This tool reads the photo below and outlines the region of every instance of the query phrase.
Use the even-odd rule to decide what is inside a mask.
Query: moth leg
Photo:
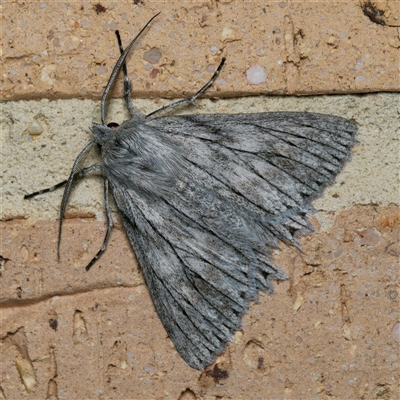
[[[113,221],[109,205],[109,182],[107,178],[105,178],[104,183],[104,190],[105,206],[107,221],[107,229],[105,237],[102,245],[100,249],[94,257],[86,267],[86,271],[90,271],[89,270],[106,249],[109,238],[113,225]]]
[[[127,106],[128,109],[132,117],[133,118],[137,117],[139,113],[132,104],[131,101],[131,93],[132,85],[130,80],[129,80],[126,63],[125,61],[122,66],[122,68],[124,76],[124,96]],[[124,51],[122,44],[121,38],[118,30],[116,30],[116,34],[120,51],[121,55],[125,52]]]
[[[213,83],[216,79],[220,72],[225,62],[226,58],[224,57],[221,61],[218,67],[211,78],[199,91],[189,98],[181,100],[163,107],[157,110],[156,110],[145,116],[145,119],[149,119],[162,112],[164,112],[169,109],[187,104],[194,104],[195,99],[206,91]]]
[[[28,199],[42,194],[51,192],[67,184],[68,180],[65,180],[51,187],[44,189],[40,190],[30,194],[24,195],[24,199]],[[76,181],[82,178],[83,176],[92,171],[97,171],[95,172],[101,173],[101,166],[99,165],[92,165],[92,166],[85,168],[79,172],[74,175],[73,179]]]

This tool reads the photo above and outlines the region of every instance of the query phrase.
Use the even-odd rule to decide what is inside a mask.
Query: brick
[[[219,79],[208,92],[208,96],[228,97],[253,94],[292,94],[357,93],[399,90],[399,28],[395,24],[399,17],[399,7],[391,6],[381,14],[390,16],[378,23],[371,18],[371,7],[354,0],[345,2],[298,2],[294,4],[283,2],[264,3],[218,2],[143,3],[112,2],[7,2],[2,5],[3,17],[2,57],[3,69],[1,87],[3,100],[74,98],[99,99],[119,54],[114,31],[119,28],[125,47],[154,14],[161,12],[135,46],[128,60],[129,73],[132,80],[134,97],[184,97],[197,91],[207,80],[223,55],[227,57],[227,62]],[[255,67],[265,75],[265,82],[255,84],[251,74]],[[116,85],[114,96],[121,97],[121,82]],[[149,58],[149,51],[157,51],[159,58]]]

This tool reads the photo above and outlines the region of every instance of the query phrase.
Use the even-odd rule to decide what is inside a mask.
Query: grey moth
[[[143,116],[132,107],[130,95],[131,87],[125,62],[126,57],[139,36],[156,16],[155,15],[124,50],[118,35],[121,56],[115,66],[104,92],[101,105],[101,123],[92,126],[93,140],[78,154],[68,179],[50,188],[24,196],[29,198],[65,185],[60,214],[59,249],[63,217],[70,191],[74,183],[93,170],[104,177],[105,204],[108,226],[103,246],[86,268],[88,270],[104,251],[113,225],[109,204],[109,195],[113,196],[130,242],[138,260],[159,317],[180,355],[193,368],[202,369],[214,361],[240,327],[243,315],[248,312],[250,302],[257,300],[258,292],[273,293],[273,280],[286,279],[288,275],[272,261],[272,250],[279,247],[279,241],[299,247],[299,235],[313,233],[313,228],[307,216],[312,209],[311,202],[322,194],[323,190],[332,183],[350,157],[358,128],[352,121],[336,116],[302,112],[269,112],[253,114],[218,114],[158,116],[171,108],[191,103],[211,85],[221,70],[225,58],[208,83],[189,99],[182,100]],[[121,68],[124,73],[124,96],[132,118],[120,125],[105,123],[105,100]],[[101,164],[83,168],[81,164],[86,155],[95,145],[101,149]]]

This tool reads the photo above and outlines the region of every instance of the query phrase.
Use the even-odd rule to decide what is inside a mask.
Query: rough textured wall
[[[158,3],[144,0],[128,2],[3,2],[2,67],[2,144],[3,175],[0,267],[2,368],[0,398],[13,399],[61,398],[148,399],[398,399],[400,320],[398,309],[399,214],[398,155],[399,119],[399,11],[397,2],[255,2],[243,4],[231,1]],[[70,198],[59,263],[56,256],[57,220],[61,192],[57,191],[24,202],[23,195],[65,179],[76,156],[91,137],[88,127],[99,120],[99,98],[118,55],[113,30],[120,29],[125,44],[158,10],[163,12],[134,48],[128,66],[133,85],[133,96],[152,97],[134,103],[147,113],[169,102],[159,97],[182,97],[194,92],[207,80],[223,55],[227,57],[226,67],[207,95],[230,99],[198,101],[199,109],[189,108],[181,112],[251,112],[285,110],[323,112],[354,119],[360,130],[352,160],[335,182],[315,204],[317,212],[312,218],[318,233],[302,238],[303,251],[284,246],[275,253],[275,261],[289,273],[291,279],[277,284],[275,296],[262,296],[244,319],[242,329],[216,362],[202,373],[189,368],[178,355],[158,319],[137,264],[121,226],[114,228],[108,250],[88,274],[83,268],[99,248],[105,231],[101,182],[99,178],[89,178],[79,184]],[[110,103],[109,117],[121,123],[127,116],[119,99]],[[341,93],[341,95],[296,97],[287,94],[321,94]],[[119,83],[114,92],[117,98],[122,91]]]

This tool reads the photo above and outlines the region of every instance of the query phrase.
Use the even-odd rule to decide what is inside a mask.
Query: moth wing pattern
[[[158,137],[162,143],[180,154],[183,166],[176,174],[169,190],[143,189],[123,184],[120,180],[112,177],[112,163],[103,171],[110,181],[111,189],[128,236],[139,262],[158,314],[178,352],[191,367],[201,369],[213,362],[240,327],[242,317],[248,310],[249,302],[256,300],[258,291],[273,293],[272,280],[286,278],[285,272],[273,264],[271,250],[278,247],[280,240],[299,247],[298,235],[313,231],[307,216],[312,200],[321,195],[325,187],[331,184],[349,158],[357,130],[355,123],[340,117],[320,114],[286,112],[252,114],[214,114],[167,116],[144,121],[128,121],[114,131],[117,139],[119,130],[125,134],[125,145],[132,148],[141,134],[144,143]],[[148,165],[158,163],[157,156]]]
[[[324,114],[297,112],[272,112],[248,114],[206,114],[163,117],[149,121],[147,124],[166,134],[177,143],[182,153],[194,169],[203,172],[203,176],[219,194],[250,216],[251,225],[268,246],[278,247],[278,240],[298,246],[298,235],[312,233],[313,229],[307,218],[307,213],[312,209],[311,202],[322,195],[324,189],[331,185],[350,157],[358,129],[355,123],[342,117]]]
[[[201,369],[213,362],[216,356],[224,350],[226,343],[232,339],[234,332],[239,329],[242,316],[247,312],[250,292],[255,290],[250,283],[254,272],[254,259],[248,264],[248,258],[241,254],[232,246],[224,242],[211,232],[207,231],[176,210],[159,199],[139,201],[132,191],[127,191],[124,187],[113,188],[113,193],[121,215],[124,226],[148,286],[159,317],[180,355],[192,368]]]

